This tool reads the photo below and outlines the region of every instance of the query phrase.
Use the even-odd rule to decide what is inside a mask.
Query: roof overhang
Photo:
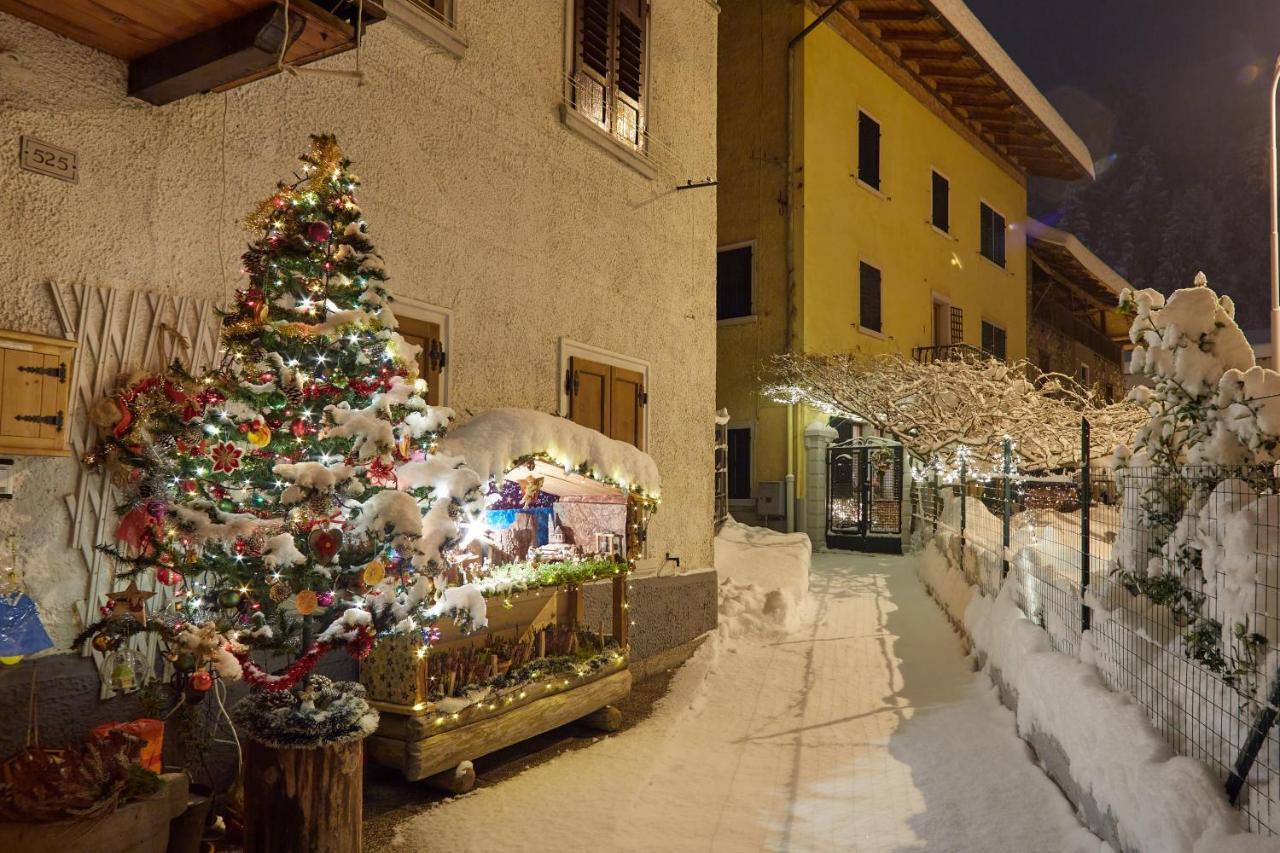
[[[1120,293],[1131,285],[1128,281],[1093,253],[1073,235],[1033,219],[1028,219],[1026,231],[1028,250],[1061,275],[1102,303],[1115,303]]]
[[[948,112],[1024,174],[1068,180],[1094,177],[1093,162],[1087,147],[961,0],[809,0],[811,7],[820,12],[841,3],[836,13],[917,81]]]

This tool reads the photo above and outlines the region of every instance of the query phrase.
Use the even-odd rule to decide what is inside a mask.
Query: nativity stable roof
[[[818,13],[839,2],[836,14],[870,41],[925,88],[941,106],[1026,174],[1069,180],[1094,176],[1092,157],[1084,143],[961,0],[809,0]]]
[[[649,455],[629,444],[608,438],[601,433],[561,417],[529,409],[501,408],[480,412],[460,425],[451,428],[437,445],[438,453],[465,458],[467,466],[486,479],[503,480],[517,462],[541,455],[560,465],[562,471],[574,471],[584,464],[593,478],[614,483],[625,489],[636,489],[652,496],[659,494],[660,480],[656,463]]]

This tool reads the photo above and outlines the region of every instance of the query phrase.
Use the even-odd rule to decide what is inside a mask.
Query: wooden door
[[[440,323],[407,317],[399,317],[399,333],[407,342],[420,348],[418,355],[417,364],[419,376],[425,380],[428,386],[426,400],[429,405],[441,405],[443,400],[442,391],[442,372],[447,360],[442,341],[442,331]]]
[[[641,450],[645,449],[644,418],[645,391],[643,374],[615,366],[612,371],[610,410],[610,437],[629,443]]]
[[[570,392],[570,419],[579,424],[610,436],[610,407],[611,369],[609,365],[574,356],[570,360],[569,386]]]

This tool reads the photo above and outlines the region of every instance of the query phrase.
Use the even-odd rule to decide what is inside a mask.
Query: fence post
[[[933,533],[937,535],[939,517],[942,510],[942,502],[940,488],[939,474],[936,465],[933,474],[933,487],[931,500],[932,504],[931,510]]]
[[[1010,478],[1012,462],[1012,440],[1006,437],[1003,443],[1002,512],[1002,580],[1007,578],[1010,569],[1008,555],[1011,542],[1011,485]]]
[[[966,458],[962,455],[960,459],[959,474],[960,487],[959,491],[960,501],[960,570],[964,572],[965,562],[966,538],[967,506],[967,488],[966,484],[967,472]]]
[[[1090,439],[1090,426],[1087,418],[1081,418],[1081,462],[1079,492],[1079,500],[1081,511],[1081,539],[1080,543],[1081,559],[1080,582],[1081,610],[1081,632],[1091,630],[1091,610],[1085,601],[1090,583],[1090,512],[1091,502]]]

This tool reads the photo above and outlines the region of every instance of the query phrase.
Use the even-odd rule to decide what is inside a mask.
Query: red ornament
[[[304,437],[308,431],[306,421],[300,418],[294,420],[290,425],[290,430],[293,435],[299,438]]]
[[[327,563],[337,554],[342,544],[342,536],[341,531],[334,529],[322,529],[316,528],[309,534],[308,543],[312,555],[321,563]]]
[[[182,574],[171,568],[167,567],[160,567],[156,573],[156,579],[162,584],[166,586],[173,586],[182,581],[183,577]]]
[[[239,468],[243,451],[231,442],[225,442],[214,447],[211,452],[214,470],[229,473],[233,472]]]
[[[188,680],[188,685],[190,689],[198,693],[202,693],[206,692],[212,687],[213,681],[212,675],[206,670],[197,670],[191,674]]]
[[[315,221],[306,224],[305,229],[305,233],[308,240],[318,243],[327,242],[330,236],[331,232],[329,225],[325,222],[321,221]]]

